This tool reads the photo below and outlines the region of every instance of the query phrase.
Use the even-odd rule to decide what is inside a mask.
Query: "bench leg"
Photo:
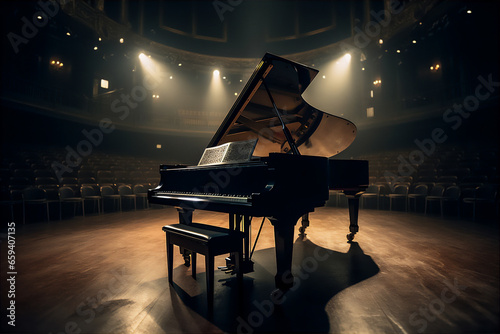
[[[170,236],[167,232],[166,237],[166,241],[167,261],[167,266],[168,280],[171,285],[173,282],[173,245],[170,241]]]
[[[213,311],[214,289],[214,258],[210,252],[210,250],[206,256],[205,254],[206,270],[206,274],[207,294],[208,312],[210,315]]]
[[[192,275],[193,279],[196,279],[196,271],[197,257],[197,253],[195,252],[191,252],[191,259]]]

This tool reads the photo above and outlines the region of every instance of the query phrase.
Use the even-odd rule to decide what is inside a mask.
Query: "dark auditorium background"
[[[356,140],[335,158],[369,160],[370,193],[377,195],[377,205],[368,194],[361,210],[390,215],[393,211],[405,211],[417,223],[428,218],[447,223],[458,221],[466,232],[471,225],[492,231],[494,249],[498,247],[498,200],[499,102],[500,81],[499,64],[499,1],[377,0],[342,1],[300,0],[184,0],[23,0],[0,2],[2,33],[1,69],[1,164],[2,274],[2,330],[16,331],[7,325],[6,308],[10,300],[5,289],[9,222],[15,222],[18,247],[25,233],[30,236],[44,229],[51,231],[85,221],[135,213],[125,202],[123,212],[114,207],[98,214],[90,203],[83,213],[80,206],[59,203],[59,188],[70,187],[77,198],[83,184],[91,184],[98,192],[101,186],[111,184],[117,195],[119,185],[142,186],[147,190],[159,185],[159,164],[197,164],[205,148],[235,101],[261,58],[267,52],[316,68],[320,72],[303,95],[307,102],[321,111],[348,119],[358,127]],[[398,184],[407,186],[405,196],[413,192],[418,184],[456,186],[460,191],[459,198],[443,208],[432,204],[426,214],[423,207],[405,206],[398,202],[393,209],[391,196]],[[23,203],[24,190],[32,187],[44,189],[50,212],[43,207]],[[498,302],[486,306],[493,313],[485,327],[464,327],[474,332],[495,332],[498,328]],[[332,192],[327,206],[346,210],[345,196]],[[145,213],[165,210],[140,202],[138,194],[136,210]],[[55,332],[64,327],[44,324],[44,329]],[[23,321],[30,317],[18,308],[18,320]],[[406,324],[405,328],[415,333],[419,327]],[[498,251],[484,255],[498,260]],[[460,332],[459,326],[439,329]],[[233,329],[215,323],[225,332]],[[310,331],[329,331],[324,326]],[[30,333],[36,329],[19,325]]]

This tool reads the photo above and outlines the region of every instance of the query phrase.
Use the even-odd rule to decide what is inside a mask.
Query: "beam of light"
[[[143,53],[140,53],[139,56],[142,68],[144,69],[145,73],[146,74],[157,80],[161,79],[160,78],[159,63],[151,58],[152,57]]]
[[[226,87],[226,81],[222,78],[220,70],[216,69],[212,72],[212,75],[209,86],[204,99],[202,108],[207,116],[207,124],[217,123],[223,120],[218,118],[225,116],[223,115],[229,110],[231,102],[235,95],[231,95],[235,91],[228,91],[228,87]]]
[[[348,53],[347,53],[339,59],[339,60],[335,63],[341,67],[340,70],[343,67],[348,67],[351,61],[351,55]]]
[[[348,118],[350,114],[354,112],[353,108],[353,104],[355,100],[355,96],[353,92],[354,75],[354,71],[351,72],[352,56],[349,52],[338,56],[326,63],[318,65],[319,72],[323,79],[313,81],[306,91],[304,92],[303,97],[310,104],[327,113],[339,116],[344,116]]]

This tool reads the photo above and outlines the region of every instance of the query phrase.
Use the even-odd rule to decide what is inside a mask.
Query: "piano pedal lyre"
[[[189,267],[190,267],[191,263],[191,251],[190,251],[186,249],[181,249],[180,251],[183,257],[184,261],[184,266]]]
[[[233,265],[229,265],[231,266],[219,266],[218,269],[225,272],[226,274],[230,274],[232,275],[236,274],[235,266]]]

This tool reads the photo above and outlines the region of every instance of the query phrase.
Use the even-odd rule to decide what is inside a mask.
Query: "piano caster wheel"
[[[348,242],[354,241],[353,240],[355,236],[355,233],[351,232],[352,233],[347,234],[347,236],[346,236],[348,240]]]

